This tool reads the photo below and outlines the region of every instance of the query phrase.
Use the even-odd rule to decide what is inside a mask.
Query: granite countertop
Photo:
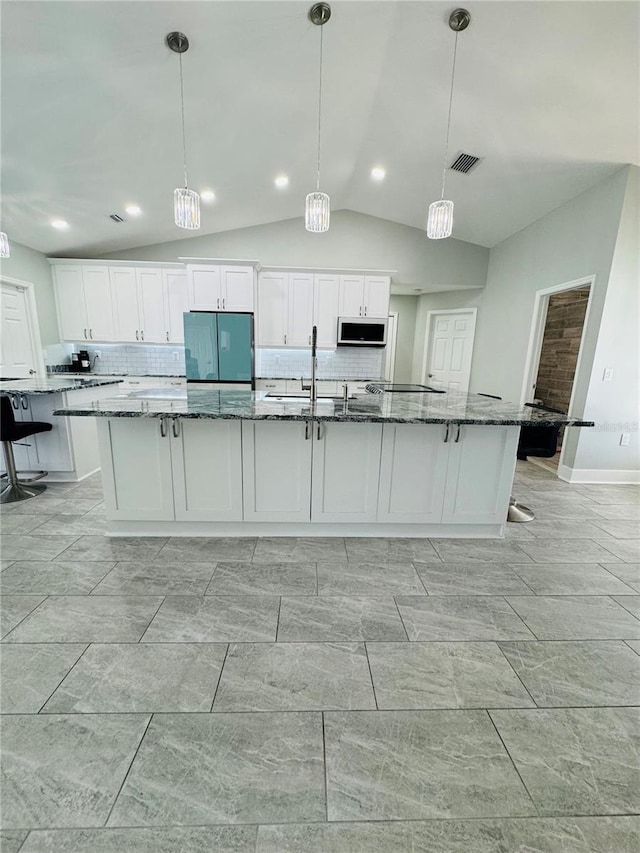
[[[65,378],[48,376],[46,378],[18,379],[0,382],[0,393],[29,395],[46,394],[53,394],[82,389],[107,385],[117,385],[121,380],[109,379],[105,378],[101,379],[95,376],[90,379],[81,379],[70,377]]]
[[[442,394],[368,394],[352,398],[346,404],[340,399],[319,400],[312,409],[309,402],[268,398],[264,392],[213,390],[187,389],[153,389],[132,392],[94,402],[91,406],[63,408],[55,411],[54,415],[102,417],[153,417],[173,416],[197,418],[261,420],[307,420],[353,422],[518,425],[526,424],[543,425],[561,424],[579,426],[594,426],[591,422],[472,395],[452,393]]]

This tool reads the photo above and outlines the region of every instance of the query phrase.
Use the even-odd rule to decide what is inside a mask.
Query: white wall
[[[484,287],[490,250],[455,239],[436,241],[429,240],[424,231],[351,211],[342,210],[332,213],[330,230],[322,234],[311,234],[305,230],[302,217],[268,224],[137,248],[101,256],[112,259],[175,261],[182,256],[259,260],[264,266],[277,265],[306,267],[361,268],[396,270],[392,280],[397,284],[439,290],[464,287]]]
[[[392,295],[390,302],[390,312],[398,312],[397,341],[394,374],[393,380],[399,383],[410,382],[412,374],[413,350],[418,299],[414,296]]]
[[[470,390],[497,394],[509,400],[520,401],[536,291],[590,276],[594,277],[590,311],[583,338],[582,359],[575,385],[572,415],[587,415],[603,423],[610,416],[593,392],[592,376],[599,334],[630,171],[627,167],[610,178],[562,206],[503,242],[491,250],[487,282],[479,309]],[[579,440],[581,456],[595,461],[591,448],[602,447],[599,430],[576,430],[566,431],[564,462],[571,467],[583,465],[576,454]],[[616,351],[615,340],[605,345],[606,356],[618,361],[634,357],[625,343]],[[628,249],[621,249],[621,263],[628,267]],[[609,433],[608,445],[613,446],[616,437]],[[598,466],[604,468],[612,462],[609,458]],[[627,389],[626,394],[638,393]]]
[[[10,248],[11,256],[0,261],[0,272],[7,277],[29,282],[34,284],[40,331],[42,345],[57,344],[59,339],[52,280],[51,269],[45,256],[35,250],[10,240]]]

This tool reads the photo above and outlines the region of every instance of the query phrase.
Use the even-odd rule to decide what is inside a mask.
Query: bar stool
[[[16,422],[14,415],[10,397],[6,395],[0,395],[0,440],[2,444],[5,459],[7,483],[0,494],[0,503],[4,504],[25,500],[43,492],[46,488],[45,484],[29,485],[49,473],[45,471],[33,472],[37,475],[27,479],[19,479],[17,474],[12,444],[35,434],[49,431],[53,428],[51,423],[30,421]]]

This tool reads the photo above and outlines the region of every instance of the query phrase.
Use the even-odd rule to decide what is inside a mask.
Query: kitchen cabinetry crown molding
[[[179,257],[179,261],[190,264],[195,263],[214,264],[230,266],[252,266],[258,269],[263,269],[260,260],[242,259],[216,258],[200,257]]]
[[[121,266],[130,267],[134,266],[139,267],[169,268],[185,269],[185,264],[180,262],[156,261],[128,260],[94,259],[64,258],[53,258],[49,257],[47,260],[51,266],[62,265],[96,265]]]
[[[288,272],[303,272],[323,274],[352,274],[382,276],[392,276],[398,270],[386,270],[357,268],[337,267],[333,268],[327,267],[316,267],[301,265],[292,266],[280,265],[261,265],[261,271],[268,272],[275,272],[279,271]]]

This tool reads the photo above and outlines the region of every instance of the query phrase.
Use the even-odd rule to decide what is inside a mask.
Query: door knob
[[[29,372],[29,374],[33,375],[37,372],[33,369],[30,369]]]

